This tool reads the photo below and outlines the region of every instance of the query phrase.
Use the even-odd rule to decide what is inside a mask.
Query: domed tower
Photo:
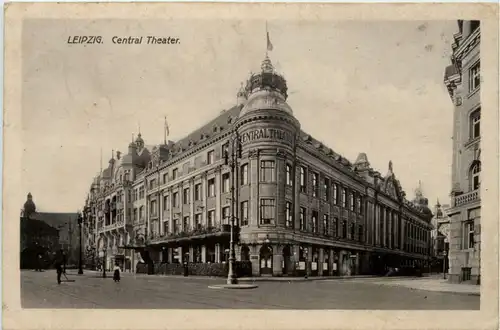
[[[287,173],[291,175],[294,163],[296,138],[300,131],[300,124],[294,116],[291,108],[287,103],[287,84],[285,78],[275,71],[270,59],[266,56],[261,66],[261,71],[250,76],[246,84],[244,92],[246,99],[235,125],[241,146],[242,159],[241,164],[248,164],[248,186],[242,185],[241,194],[250,194],[248,209],[248,228],[242,228],[241,236],[243,241],[251,241],[250,244],[255,244],[245,232],[264,232],[269,235],[270,244],[273,244],[272,228],[285,227],[285,208],[286,194],[291,193],[291,189],[286,190]],[[266,215],[260,214],[265,209]]]
[[[36,206],[34,202],[33,203],[32,194],[30,193],[28,193],[26,202],[24,204],[23,209],[23,213],[24,217],[28,218],[33,214],[36,212]]]
[[[419,185],[415,190],[415,198],[413,202],[421,211],[424,216],[430,221],[433,215],[428,205],[428,199],[424,197],[421,186],[421,182],[419,180]]]
[[[266,56],[261,66],[261,72],[256,74],[251,75],[246,84],[244,91],[240,92],[242,98],[245,98],[244,105],[239,115],[236,125],[244,150],[265,147],[280,148],[293,152],[295,144],[295,138],[300,130],[300,124],[293,115],[292,110],[286,101],[288,88],[285,78],[276,72],[268,56]]]

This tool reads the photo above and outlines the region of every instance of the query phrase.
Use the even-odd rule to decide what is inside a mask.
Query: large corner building
[[[236,260],[251,261],[252,276],[281,276],[305,274],[312,276],[368,274],[383,274],[391,267],[426,265],[431,252],[430,235],[432,213],[428,207],[428,201],[417,188],[415,200],[407,200],[390,161],[384,176],[372,168],[364,152],[352,163],[304,131],[287,103],[287,84],[283,76],[276,73],[267,55],[259,73],[252,75],[238,93],[237,104],[179,141],[148,147],[140,134],[129,146],[126,154],[116,153],[109,162],[109,166],[96,177],[91,185],[86,208],[86,220],[95,225],[87,244],[94,244],[109,265],[117,260],[127,270],[134,271],[137,263],[157,264],[187,261],[193,263],[222,263],[228,260],[231,215],[235,216],[237,241]],[[237,157],[236,171],[231,172],[224,159],[226,152]],[[235,199],[230,198],[233,187]]]
[[[446,68],[444,82],[447,87],[454,106],[453,124],[453,148],[451,205],[447,212],[450,219],[449,279],[453,282],[480,282],[480,244],[481,240],[480,213],[481,206],[480,191],[481,174],[480,147],[481,132],[480,73],[480,21],[458,21],[458,22],[459,32],[454,37],[452,60],[452,64]]]

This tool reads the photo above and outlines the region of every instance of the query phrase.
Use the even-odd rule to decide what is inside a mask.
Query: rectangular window
[[[362,200],[361,196],[357,196],[357,200],[356,198],[357,205],[356,210],[358,214],[362,214]]]
[[[179,220],[175,219],[173,221],[173,233],[176,234],[180,231],[177,230],[179,229],[178,226],[178,221]]]
[[[166,184],[168,180],[168,173],[164,173],[163,176],[163,184]]]
[[[480,62],[478,62],[472,66],[469,71],[469,92],[472,92],[476,90],[480,85]]]
[[[210,151],[208,151],[207,156],[207,164],[209,165],[214,163],[214,151],[212,150]]]
[[[215,190],[215,179],[213,178],[208,180],[208,196],[211,197],[215,197],[216,193]]]
[[[230,188],[230,173],[224,173],[222,176],[222,192],[225,193],[229,192]]]
[[[313,189],[312,193],[313,197],[317,197],[318,196],[319,184],[318,179],[319,175],[316,173],[312,173],[312,183]]]
[[[354,200],[354,193],[352,192],[350,192],[349,197],[349,207],[350,211],[354,211],[355,207]]]
[[[306,208],[302,207],[300,209],[300,220],[299,218],[300,224],[299,223],[301,232],[306,230],[305,224],[306,214]]]
[[[200,229],[202,224],[201,221],[202,223],[202,214],[200,213],[196,214],[195,213],[194,222],[194,229]]]
[[[230,208],[228,207],[223,207],[222,210],[222,216],[223,224],[229,224],[230,222]]]
[[[472,139],[479,138],[480,136],[480,124],[481,114],[480,109],[477,109],[471,114],[470,119],[470,126],[471,124],[470,131],[470,138]]]
[[[190,203],[189,188],[185,188],[183,191],[183,202],[184,204],[188,204]]]
[[[270,225],[274,224],[275,216],[275,200],[273,199],[261,199],[260,204],[260,224],[269,225]]]
[[[328,236],[329,236],[329,216],[326,214],[324,214],[323,217],[323,235]]]
[[[186,232],[189,231],[189,224],[190,218],[189,216],[185,216],[183,219],[183,224],[182,231]]]
[[[323,190],[323,198],[325,201],[329,201],[330,197],[330,180],[326,178],[324,179]]]
[[[300,192],[305,193],[306,193],[306,168],[304,167],[300,167]]]
[[[152,216],[156,216],[157,215],[156,200],[154,200],[150,202],[150,211]]]
[[[347,222],[348,221],[344,220],[342,222],[342,238],[346,239],[347,237]]]
[[[346,208],[346,204],[347,192],[345,188],[342,188],[342,195],[341,204],[342,208]]]
[[[178,192],[174,192],[172,196],[172,203],[173,207],[179,207]]]
[[[292,167],[290,164],[286,164],[286,184],[290,186],[294,185],[293,184],[293,180]]]
[[[464,235],[463,242],[463,249],[472,249],[474,246],[474,221],[465,221],[463,225],[463,231]]]
[[[349,237],[350,235],[349,239],[354,240],[356,239],[355,229],[355,225],[354,223],[350,223],[350,232]]]
[[[169,199],[168,195],[166,196],[164,196],[163,199],[163,209],[164,211],[169,209]]]
[[[224,157],[229,156],[229,142],[227,142],[222,145],[222,156]]]
[[[334,237],[338,237],[339,233],[338,227],[339,223],[338,218],[336,217],[334,217],[332,223],[332,236]]]
[[[290,202],[286,202],[286,215],[285,213],[286,221],[286,227],[289,228],[293,228],[293,204]]]
[[[358,240],[359,242],[363,242],[364,237],[363,232],[363,225],[358,225]]]
[[[194,188],[195,190],[195,195],[194,197],[196,201],[200,201],[202,199],[201,196],[201,184],[199,183],[197,184],[196,184]]]
[[[178,169],[176,168],[172,170],[172,180],[176,180],[178,176]]]
[[[245,164],[241,166],[241,185],[247,185],[249,183],[248,180],[248,164]]]
[[[150,190],[156,188],[156,179],[152,179],[151,181],[150,179]]]
[[[262,160],[261,163],[260,181],[263,182],[274,182],[275,180],[275,162],[271,160]]]
[[[333,187],[333,201],[335,205],[338,205],[338,185],[334,183],[332,189]]]
[[[312,211],[312,216],[311,220],[312,224],[312,231],[313,233],[317,233],[318,231],[318,212],[316,211]]]
[[[467,281],[471,280],[471,268],[469,267],[465,267],[461,268],[461,273],[462,281]]]
[[[209,228],[214,226],[215,212],[215,210],[211,210],[207,212],[207,227],[209,227]]]
[[[241,226],[247,226],[248,224],[248,201],[245,201],[241,202]]]
[[[168,234],[170,233],[169,224],[168,220],[166,221],[164,221],[163,224],[163,230],[164,234]]]

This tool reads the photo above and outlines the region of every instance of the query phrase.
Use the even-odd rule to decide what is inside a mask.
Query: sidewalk
[[[412,279],[400,279],[385,281],[383,280],[371,282],[371,283],[375,284],[393,286],[406,287],[411,289],[428,291],[441,292],[461,294],[469,295],[480,296],[480,285],[466,284],[456,284],[448,283],[447,280],[440,278],[414,278]]]

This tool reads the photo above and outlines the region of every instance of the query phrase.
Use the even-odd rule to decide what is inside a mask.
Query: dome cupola
[[[251,75],[246,84],[245,91],[247,99],[243,108],[240,114],[241,117],[248,113],[258,110],[279,110],[293,116],[292,110],[286,102],[288,89],[286,81],[284,77],[276,72],[267,54],[261,65],[261,72]]]

